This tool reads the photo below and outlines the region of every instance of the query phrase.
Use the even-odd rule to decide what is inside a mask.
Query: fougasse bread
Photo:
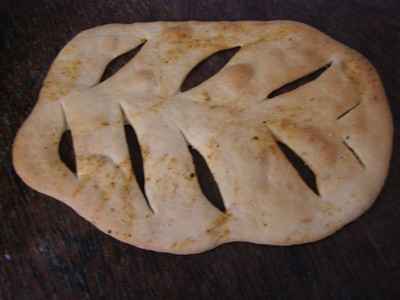
[[[392,144],[392,118],[381,82],[374,68],[361,55],[310,26],[290,21],[191,22],[164,22],[106,25],[87,30],[74,37],[61,51],[52,65],[42,87],[37,104],[17,134],[13,148],[13,162],[18,175],[33,189],[62,201],[99,229],[117,239],[144,249],[180,254],[199,253],[228,242],[239,241],[273,245],[292,245],[317,241],[335,232],[362,214],[374,202],[384,183],[388,170]],[[196,65],[217,51],[241,47],[220,71],[192,89],[182,92],[181,84]],[[209,202],[201,190],[189,146],[193,147],[203,156],[219,187],[226,210],[222,212]],[[124,124],[130,124],[137,134],[144,166],[146,200],[133,172],[124,129]],[[71,130],[77,167],[76,175],[61,161],[58,150],[61,137],[66,130]],[[317,189],[313,190],[302,178],[279,145],[284,145],[304,161],[315,175]],[[116,73],[105,81],[99,82],[108,63],[115,58],[141,44],[140,52]],[[289,83],[316,72],[314,79],[289,91],[278,93],[279,89]]]

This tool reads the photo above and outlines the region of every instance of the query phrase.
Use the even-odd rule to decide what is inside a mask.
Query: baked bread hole
[[[200,186],[202,192],[212,205],[221,211],[225,213],[226,209],[218,184],[215,179],[205,159],[199,151],[194,148],[188,143],[189,150],[192,156],[196,174],[190,176],[196,176]]]
[[[137,182],[149,208],[153,211],[150,202],[147,197],[145,189],[145,181],[142,152],[139,141],[137,137],[136,133],[134,129],[131,125],[125,125],[124,127],[125,133],[125,137],[127,142],[131,166]]]
[[[361,158],[356,152],[353,148],[353,147],[350,146],[346,140],[343,140],[343,142],[344,146],[348,149],[357,161],[364,169],[365,167],[365,165]]]
[[[301,77],[282,86],[277,89],[276,89],[269,94],[266,99],[270,99],[292,91],[315,80],[323,74],[332,64],[331,62],[327,64],[306,75]]]
[[[189,90],[199,85],[220,71],[231,59],[240,49],[242,47],[235,47],[227,49],[221,50],[214,53],[196,65],[186,76],[181,85],[180,90],[182,92]]]
[[[277,140],[277,144],[282,152],[286,157],[289,162],[290,162],[306,185],[318,196],[320,195],[317,184],[315,173],[308,166],[301,157],[294,152],[290,147],[283,143]]]
[[[362,102],[359,102],[357,103],[342,113],[336,118],[338,120],[344,117],[358,107],[361,103]]]
[[[106,80],[112,76],[116,73],[125,65],[136,56],[137,53],[139,52],[146,42],[143,42],[143,43],[136,47],[116,57],[109,62],[106,67],[98,83],[98,84]]]
[[[68,169],[76,175],[77,174],[76,163],[75,154],[73,146],[73,142],[72,135],[70,130],[66,130],[62,135],[59,144],[58,150],[61,161],[68,167]]]

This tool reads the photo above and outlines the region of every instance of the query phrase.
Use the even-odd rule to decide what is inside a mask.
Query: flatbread
[[[289,21],[247,22],[165,22],[105,25],[84,31],[72,39],[59,54],[50,68],[34,110],[18,132],[13,149],[13,162],[18,175],[33,189],[62,201],[101,230],[121,241],[146,249],[164,252],[186,254],[202,252],[227,242],[240,241],[274,245],[291,245],[316,241],[333,233],[362,214],[375,200],[387,176],[392,144],[392,119],[382,85],[375,70],[360,54],[307,25]],[[218,73],[194,88],[181,93],[180,87],[188,73],[200,62],[217,51],[235,47],[241,48]],[[189,145],[198,150],[205,159],[218,184],[227,212],[220,211],[207,200],[200,188]],[[137,134],[144,162],[145,184],[148,205],[133,173],[124,131],[124,123],[130,124]],[[313,191],[305,182],[279,147],[278,142],[286,145],[308,165],[316,176],[318,191]],[[67,130],[71,130],[77,165],[77,175],[70,171],[60,159],[58,149],[61,136]],[[134,58],[109,79],[98,83],[110,60],[144,43]],[[319,77],[291,91],[271,97],[278,88],[326,66]]]

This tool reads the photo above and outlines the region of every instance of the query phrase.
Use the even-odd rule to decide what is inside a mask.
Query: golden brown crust
[[[265,244],[286,245],[305,243],[324,238],[359,216],[373,203],[383,184],[387,173],[392,143],[392,120],[383,89],[376,71],[361,55],[304,24],[286,21],[260,22],[196,22],[192,21],[105,25],[82,32],[66,45],[54,62],[44,83],[36,107],[18,133],[13,148],[13,162],[19,176],[34,189],[63,201],[100,229],[118,239],[145,249],[182,254],[197,253],[231,241],[246,241]],[[221,71],[195,88],[182,93],[178,91],[185,77],[196,64],[217,51],[235,47],[242,47]],[[209,203],[201,192],[187,143],[192,145],[203,154],[219,185],[227,211],[222,213]],[[128,121],[137,133],[142,150],[146,181],[146,192],[151,208],[147,204],[132,172],[123,126]],[[316,175],[319,195],[314,193],[304,182],[277,145],[278,141],[284,143],[305,161]],[[58,154],[58,146],[63,131],[71,129],[77,163],[77,175],[71,173],[61,161]],[[141,51],[114,76],[98,84],[106,65],[115,57],[146,42]],[[318,78],[290,92],[271,98],[266,97],[280,87],[329,64],[331,64]]]

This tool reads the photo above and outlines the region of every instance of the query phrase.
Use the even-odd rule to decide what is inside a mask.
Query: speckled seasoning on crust
[[[288,21],[264,22],[166,22],[106,25],[87,30],[76,36],[59,54],[51,67],[34,110],[19,131],[13,147],[13,162],[18,175],[32,188],[62,201],[101,230],[120,240],[145,249],[181,254],[198,253],[231,241],[244,241],[274,245],[291,245],[316,241],[333,233],[362,214],[375,201],[387,174],[392,144],[392,118],[382,86],[376,71],[360,54],[307,25]],[[241,48],[218,73],[194,88],[181,93],[180,87],[188,73],[200,62],[217,51],[235,47]],[[200,189],[189,148],[189,143],[203,155],[219,186],[227,212],[221,212],[208,201]],[[151,207],[146,203],[132,170],[124,129],[127,122],[135,129],[141,146],[146,180],[145,189]],[[306,184],[278,145],[283,143],[305,161],[315,174],[318,191],[314,191]],[[60,159],[58,149],[61,136],[67,130],[71,130],[77,165],[77,174],[72,173]],[[110,78],[98,83],[107,64],[116,57],[144,43],[143,47],[133,59]],[[322,68],[323,72],[315,79],[291,91],[275,96],[273,92],[286,84]]]

